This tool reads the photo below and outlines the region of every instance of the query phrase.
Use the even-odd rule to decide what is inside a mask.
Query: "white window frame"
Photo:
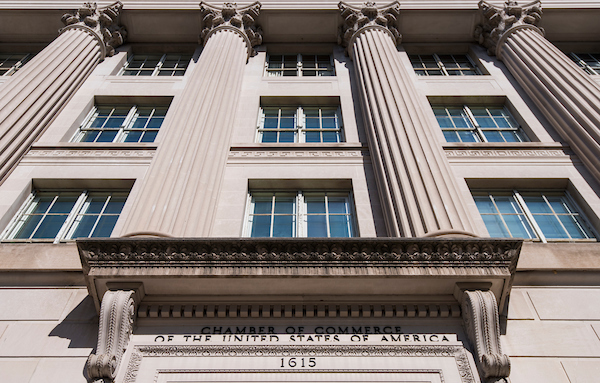
[[[409,59],[411,55],[412,56],[419,56],[419,63],[424,64],[420,56],[432,56],[437,64],[437,68],[428,68],[423,66],[422,68],[413,68],[415,72],[418,76],[422,76],[426,77],[433,76],[450,76],[454,77],[467,76],[472,76],[461,73],[463,71],[467,71],[467,70],[476,72],[472,75],[482,75],[482,73],[478,66],[474,63],[469,54],[443,54],[443,56],[452,56],[453,60],[457,63],[455,56],[464,56],[468,61],[472,67],[468,68],[464,67],[454,68],[447,68],[439,54],[409,54]],[[429,74],[428,71],[440,71],[442,74]],[[460,72],[460,75],[450,75],[449,72]],[[411,59],[411,64],[416,64],[412,61]]]
[[[114,104],[110,105],[95,105],[85,118],[83,123],[69,142],[86,143],[93,143],[81,141],[88,130],[97,131],[108,130],[97,128],[92,129],[91,127],[99,114],[99,108],[125,108],[130,107],[129,111],[113,140],[111,143],[121,143],[125,141],[129,133],[135,131],[156,131],[157,135],[161,128],[154,129],[138,129],[140,128],[134,129],[133,127],[139,115],[139,108],[154,108],[148,122],[152,118],[157,109],[165,109],[165,118],[168,111],[168,106],[164,106],[128,105],[122,105]],[[142,143],[142,141],[136,141],[130,143]],[[97,141],[93,141],[95,144]]]
[[[444,128],[438,125],[442,131],[450,131],[454,132],[465,131],[474,132],[478,142],[489,142],[484,132],[486,131],[507,132],[515,132],[520,141],[515,142],[529,142],[529,138],[520,125],[509,110],[503,105],[450,105],[437,104],[432,105],[432,109],[439,108],[461,108],[466,115],[472,127],[462,128]],[[492,108],[502,108],[504,112],[508,117],[510,121],[515,125],[511,128],[503,128],[499,129],[493,128],[482,128],[477,122],[477,120],[470,108],[478,108],[480,107],[487,109]],[[463,143],[467,143],[471,141],[457,141]],[[457,142],[455,141],[446,141],[449,142]],[[506,143],[510,141],[502,141]]]
[[[116,195],[128,197],[129,190],[85,190],[81,191],[73,190],[34,190],[28,197],[14,216],[0,236],[1,241],[16,242],[48,242],[59,243],[64,241],[75,240],[72,237],[76,230],[81,219],[86,213],[85,205],[89,204],[88,198],[98,194],[107,194],[106,200],[100,213],[93,215],[106,216],[105,211],[111,198]],[[48,238],[14,238],[27,221],[24,217],[33,211],[36,207],[34,202],[37,195],[42,194],[54,195],[53,201],[43,215],[45,217],[53,204],[61,194],[68,194],[79,195],[70,212],[58,231],[54,239]],[[93,233],[99,222],[97,219],[89,233]],[[35,233],[44,220],[42,218],[32,233]],[[109,215],[117,215],[112,213]]]
[[[0,54],[0,62],[4,64],[4,61],[9,59],[13,56],[21,57],[15,64],[11,66],[9,70],[2,75],[3,76],[7,77],[12,75],[22,68],[33,56],[33,54],[28,53],[26,54]]]
[[[334,60],[333,59],[333,55],[329,54],[296,54],[296,64],[295,68],[269,68],[269,65],[271,56],[294,56],[294,54],[268,54],[265,63],[265,71],[264,75],[267,77],[329,77],[336,76]],[[330,69],[308,68],[304,68],[303,62],[307,60],[302,56],[329,56],[329,61]],[[316,72],[315,76],[308,76],[304,75],[303,71],[314,71]],[[293,75],[284,76],[284,72],[295,73]],[[332,74],[322,74],[330,72]]]
[[[525,240],[538,241],[543,243],[554,242],[577,242],[596,241],[598,234],[596,230],[590,225],[588,220],[570,194],[567,190],[540,190],[522,191],[514,190],[510,191],[502,190],[473,190],[473,196],[482,196],[487,195],[495,207],[496,211],[500,212],[493,197],[502,196],[513,196],[533,232],[529,235],[533,238],[525,238]],[[574,219],[577,225],[587,238],[571,238],[568,231],[565,227],[560,219],[557,220],[563,230],[570,238],[546,238],[535,218],[535,214],[532,213],[523,197],[522,193],[527,194],[539,194],[544,200],[552,211],[552,216],[565,215],[565,214],[556,213],[547,199],[548,196],[558,196],[564,199],[567,206],[571,212],[570,216],[579,217]],[[480,213],[480,215],[498,215],[507,232],[512,235],[508,225],[506,223],[503,214],[484,214]]]
[[[321,133],[326,132],[336,132],[339,139],[337,142],[325,142],[321,141],[313,143],[330,144],[345,142],[343,124],[341,116],[341,107],[315,106],[300,106],[295,107],[291,106],[264,106],[260,108],[257,124],[257,131],[255,139],[257,143],[262,143],[263,135],[264,132],[294,132],[294,139],[293,143],[306,143],[306,133],[316,131]],[[281,120],[281,109],[293,109],[297,110],[294,115],[295,127],[291,129],[282,130],[278,129],[268,129],[264,128],[265,118],[265,109],[279,109],[278,115]],[[306,129],[306,115],[304,111],[308,109],[319,109],[319,118],[321,125],[321,129]],[[331,110],[335,110],[335,118],[337,122],[337,128],[333,129],[322,129],[322,113],[324,109]],[[290,144],[293,142],[273,142],[273,144]]]
[[[179,56],[179,62],[184,57],[190,56],[190,59],[188,60],[188,64],[184,70],[179,72],[184,73],[180,76],[176,76],[174,73],[169,76],[162,76],[165,77],[179,77],[184,76],[187,69],[192,58],[192,55],[182,54],[178,54],[163,54],[154,68],[150,76],[143,76],[139,74],[134,75],[130,74],[125,74],[125,71],[130,69],[135,70],[140,70],[140,68],[128,68],[134,60],[136,56],[158,56],[158,54],[155,55],[151,54],[143,55],[145,54],[134,55],[136,54],[131,55],[126,62],[117,75],[121,76],[142,77],[146,77],[159,76],[161,70],[165,62],[169,56]],[[169,68],[165,68],[165,70],[176,70]]]
[[[324,195],[325,201],[327,229],[327,237],[331,239],[330,232],[331,228],[329,223],[330,215],[328,211],[329,205],[327,202],[328,196],[339,198],[344,198],[349,217],[348,222],[348,227],[349,237],[354,237],[358,236],[358,229],[354,204],[354,200],[351,192],[343,190],[330,190],[326,191],[309,189],[304,191],[300,190],[296,191],[284,190],[271,191],[265,190],[261,190],[249,191],[247,195],[246,207],[244,218],[244,226],[242,232],[242,237],[251,237],[255,204],[253,194],[262,197],[267,196],[271,194],[273,199],[272,205],[271,217],[274,216],[275,199],[278,194],[288,194],[294,199],[293,214],[295,223],[292,229],[293,236],[283,238],[304,238],[308,236],[308,215],[305,194],[309,199],[311,194],[315,195]],[[270,238],[273,238],[273,219],[271,219]]]

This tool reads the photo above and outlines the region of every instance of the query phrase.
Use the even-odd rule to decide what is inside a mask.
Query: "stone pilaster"
[[[119,1],[105,8],[97,8],[95,4],[86,3],[75,14],[65,14],[62,19],[66,26],[57,38],[38,54],[22,69],[14,74],[0,90],[0,182],[3,182],[32,144],[44,131],[70,98],[86,79],[99,62],[107,55],[112,55],[115,47],[123,43],[125,31],[117,24],[122,5]]]
[[[252,54],[253,46],[261,42],[261,31],[254,24],[260,10],[260,2],[238,9],[235,4],[225,3],[222,9],[201,3],[203,26],[201,38],[204,44],[204,49],[181,95],[174,103],[168,118],[161,129],[167,131],[145,179],[135,206],[126,223],[124,231],[127,235],[146,234],[187,237],[204,237],[210,235],[228,153],[235,114],[241,89],[243,72],[248,56]]]
[[[401,64],[397,47],[401,39],[395,25],[399,13],[399,4],[395,2],[383,8],[376,7],[374,3],[368,2],[358,9],[341,1],[339,5],[344,23],[340,32],[340,43],[345,46],[355,65],[355,71],[373,166],[389,236],[414,237],[429,235],[472,235],[473,227],[448,163],[441,146],[434,138],[433,127],[418,100],[418,95],[411,78],[411,73]]]
[[[545,38],[543,30],[534,25],[541,19],[542,11],[539,0],[520,7],[515,1],[509,1],[502,7],[497,7],[481,1],[479,6],[484,16],[484,23],[476,29],[475,34],[481,44],[488,48],[488,52],[495,55],[500,59],[546,117],[552,126],[580,159],[595,179],[600,182],[600,86],[595,82],[563,53]]]

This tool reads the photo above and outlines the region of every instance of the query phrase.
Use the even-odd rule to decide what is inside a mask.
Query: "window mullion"
[[[276,197],[276,193],[273,193],[272,195],[271,206],[271,214],[270,212],[271,218],[269,236],[270,237],[272,238],[273,237],[273,233],[275,217],[275,209]]]
[[[471,122],[476,133],[481,142],[488,142],[480,127],[477,123],[477,121],[470,108],[466,105],[465,104],[463,108],[468,117]]]
[[[326,226],[327,236],[328,238],[331,237],[330,223],[330,219],[328,207],[328,197],[327,193],[324,193],[325,212],[326,220]]]
[[[546,238],[526,203],[518,191],[514,190],[513,189],[513,193],[520,206],[522,210],[533,227],[536,233],[540,239],[543,243],[548,243]]]
[[[0,236],[1,239],[5,239],[13,236],[18,229],[17,227],[19,222],[22,218],[28,209],[32,207],[32,203],[36,196],[36,192],[32,192],[16,213]]]
[[[129,111],[118,132],[113,141],[114,142],[122,142],[125,140],[126,136],[125,131],[131,128],[136,120],[135,116],[137,112],[138,111],[137,106],[132,106]]]
[[[86,200],[88,192],[86,190],[81,193],[69,214],[63,225],[57,234],[53,243],[59,243],[60,241],[67,232],[67,231],[71,226],[76,218],[79,212]],[[64,238],[67,239],[69,238]]]
[[[493,195],[492,194],[488,194],[488,196],[490,199],[490,200],[494,206],[494,208],[498,214],[502,222],[502,223],[509,234],[510,234],[511,238],[513,237],[512,233],[504,218],[497,205]]]
[[[443,75],[447,76],[449,75],[445,67],[445,66],[440,58],[437,54],[433,54],[433,56],[435,59],[439,69],[442,71]]]
[[[302,60],[302,56],[301,54],[297,54],[297,76],[302,76],[302,67],[303,69]]]
[[[308,227],[307,228],[308,223],[307,210],[305,200],[302,191],[297,191],[296,198],[295,208],[296,220],[296,237],[307,237]]]
[[[296,134],[298,138],[296,142],[304,143],[305,141],[306,127],[305,114],[304,114],[302,106],[297,107],[296,116],[297,114],[296,121],[296,127],[297,131]]]
[[[164,53],[161,57],[161,58],[155,67],[153,71],[151,76],[157,76],[165,60],[167,55],[165,54]]]

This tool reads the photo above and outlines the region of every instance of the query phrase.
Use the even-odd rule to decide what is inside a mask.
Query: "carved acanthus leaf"
[[[127,34],[126,28],[118,24],[123,5],[120,0],[110,5],[99,9],[95,3],[87,2],[75,12],[64,14],[61,20],[67,26],[63,30],[80,27],[81,28],[90,30],[94,32],[96,36],[100,37],[105,48],[105,56],[112,56],[116,48],[123,44],[126,38]]]
[[[504,33],[515,27],[529,25],[535,27],[540,20],[543,13],[540,0],[537,0],[522,6],[518,5],[517,1],[507,0],[503,7],[498,7],[481,0],[479,3],[479,8],[483,14],[484,22],[476,27],[474,34],[479,43],[488,49],[488,54],[495,55],[497,51],[499,42]],[[539,30],[543,33],[542,28],[536,28]]]
[[[222,8],[215,7],[201,1],[200,6],[203,20],[202,23],[202,30],[200,36],[201,43],[206,43],[206,39],[215,28],[222,26],[228,26],[235,29],[248,38],[250,44],[251,56],[254,52],[253,47],[262,44],[262,29],[256,24],[256,20],[260,12],[261,4],[257,2],[247,6],[239,8],[236,3],[224,3]]]
[[[463,297],[462,310],[463,322],[469,338],[474,348],[476,355],[476,362],[482,378],[485,383],[507,383],[506,379],[510,373],[510,361],[508,356],[502,353],[500,340],[499,319],[497,303],[493,292],[487,291],[476,290],[474,291],[465,291]]]
[[[377,7],[374,2],[365,2],[362,7],[356,7],[343,2],[338,5],[344,22],[340,28],[338,39],[338,44],[348,48],[355,34],[364,27],[375,26],[387,29],[394,38],[396,45],[401,44],[401,36],[397,28],[397,21],[400,10],[399,2],[395,1],[383,7]]]
[[[135,303],[134,296],[135,292],[131,290],[125,291],[119,290],[117,291],[107,291],[104,295],[102,301],[99,323],[98,342],[96,353],[89,356],[87,362],[88,378],[93,382],[112,382],[116,376],[116,372],[133,330],[133,324],[136,317],[135,312]]]

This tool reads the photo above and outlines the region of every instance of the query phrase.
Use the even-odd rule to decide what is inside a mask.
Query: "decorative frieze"
[[[235,31],[241,35],[246,41],[249,57],[255,54],[253,47],[262,43],[262,29],[254,23],[260,12],[261,5],[258,1],[250,5],[238,8],[237,4],[228,2],[224,3],[222,8],[215,7],[210,5],[205,2],[200,2],[200,8],[203,20],[202,23],[202,30],[200,36],[200,40],[205,44],[213,33],[222,29],[230,29]]]
[[[96,3],[87,2],[75,12],[63,14],[62,22],[67,26],[61,30],[61,33],[70,29],[81,29],[89,33],[97,39],[102,48],[102,57],[114,55],[115,49],[122,45],[127,35],[127,31],[123,26],[119,25],[119,19],[123,4],[118,1],[110,5],[102,8],[98,8]]]
[[[527,28],[533,29],[543,35],[544,31],[536,26],[541,19],[542,11],[540,0],[534,1],[523,6],[512,0],[507,0],[503,7],[499,7],[491,4],[483,0],[478,4],[483,16],[485,22],[477,27],[474,34],[479,43],[488,49],[488,55],[495,55],[501,57],[502,42],[506,39],[507,35],[518,29]]]
[[[87,165],[116,164],[122,165],[131,164],[150,164],[151,161],[155,154],[156,148],[132,149],[121,150],[117,149],[84,149],[66,148],[53,150],[45,148],[34,148],[25,155],[20,163],[26,165],[50,165],[65,164],[74,165],[83,164]]]
[[[338,5],[341,12],[341,15],[344,20],[344,24],[340,27],[340,31],[337,43],[346,48],[351,47],[353,40],[357,34],[371,28],[378,28],[388,32],[398,46],[401,42],[402,38],[397,28],[397,21],[400,11],[400,5],[397,0],[390,4],[380,8],[377,7],[375,2],[365,2],[362,7],[357,7],[346,3],[342,1]]]
[[[445,148],[446,157],[453,158],[505,158],[552,157],[568,157],[573,154],[561,149],[470,149],[463,149]]]

